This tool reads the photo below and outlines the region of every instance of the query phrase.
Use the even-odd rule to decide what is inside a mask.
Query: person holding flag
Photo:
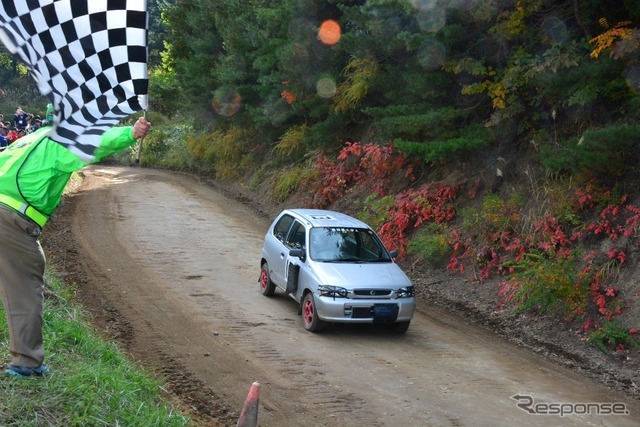
[[[133,126],[115,126],[124,118],[142,109],[148,86],[146,41],[147,31],[146,0],[113,1],[42,0],[25,2],[0,2],[0,39],[8,50],[22,59],[37,82],[41,93],[49,98],[54,108],[54,122],[18,140],[0,153],[0,297],[5,308],[9,332],[11,363],[5,373],[21,378],[46,375],[50,368],[44,363],[43,318],[45,256],[38,239],[49,218],[59,203],[64,189],[73,172],[133,145],[150,131],[151,125],[144,117],[139,117]]]
[[[44,355],[42,332],[42,321],[45,257],[38,239],[48,219],[60,201],[62,193],[73,172],[82,168],[87,164],[46,135],[47,126],[16,141],[1,153],[0,162],[0,197],[0,290],[6,313],[9,328],[12,363],[7,370],[8,374],[21,377],[46,374],[49,368],[43,363]],[[147,134],[150,128],[149,122],[141,116],[133,126],[113,128],[102,135],[100,151],[96,153],[95,161],[128,147]]]

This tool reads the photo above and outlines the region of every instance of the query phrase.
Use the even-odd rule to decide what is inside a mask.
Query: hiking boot
[[[8,374],[16,377],[23,378],[35,376],[43,376],[49,374],[49,368],[46,364],[42,364],[37,367],[29,367],[14,365],[10,365],[6,372]]]

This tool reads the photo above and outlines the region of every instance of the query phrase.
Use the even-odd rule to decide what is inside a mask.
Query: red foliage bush
[[[394,205],[389,212],[389,219],[381,228],[379,232],[381,238],[387,247],[398,250],[399,255],[404,256],[408,245],[407,234],[411,229],[419,228],[425,222],[443,223],[451,221],[455,216],[456,212],[452,203],[457,197],[460,186],[453,186],[440,183],[428,183],[415,190],[407,190],[399,194]]]
[[[372,144],[362,144],[358,142],[347,142],[337,157],[336,162],[332,161],[321,155],[317,159],[315,165],[316,176],[320,178],[305,183],[304,188],[308,194],[308,201],[311,206],[318,208],[324,208],[330,205],[345,194],[346,190],[357,185],[363,185],[372,184],[373,192],[378,195],[383,195],[387,194],[390,178],[400,171],[404,171],[404,176],[410,180],[414,180],[412,163],[401,153],[394,149],[393,145],[383,146]]]

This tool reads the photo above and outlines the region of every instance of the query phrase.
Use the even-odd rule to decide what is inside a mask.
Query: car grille
[[[354,289],[353,294],[354,298],[388,298],[392,294],[392,290],[388,289]]]

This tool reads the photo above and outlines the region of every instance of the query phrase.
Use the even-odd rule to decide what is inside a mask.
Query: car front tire
[[[259,282],[260,288],[261,293],[265,296],[272,296],[275,291],[275,285],[270,279],[268,265],[266,262],[262,264]]]
[[[322,330],[326,325],[326,323],[318,318],[316,310],[314,298],[312,293],[308,292],[304,297],[301,304],[302,306],[302,314],[304,326],[307,331],[314,332],[318,332]]]

